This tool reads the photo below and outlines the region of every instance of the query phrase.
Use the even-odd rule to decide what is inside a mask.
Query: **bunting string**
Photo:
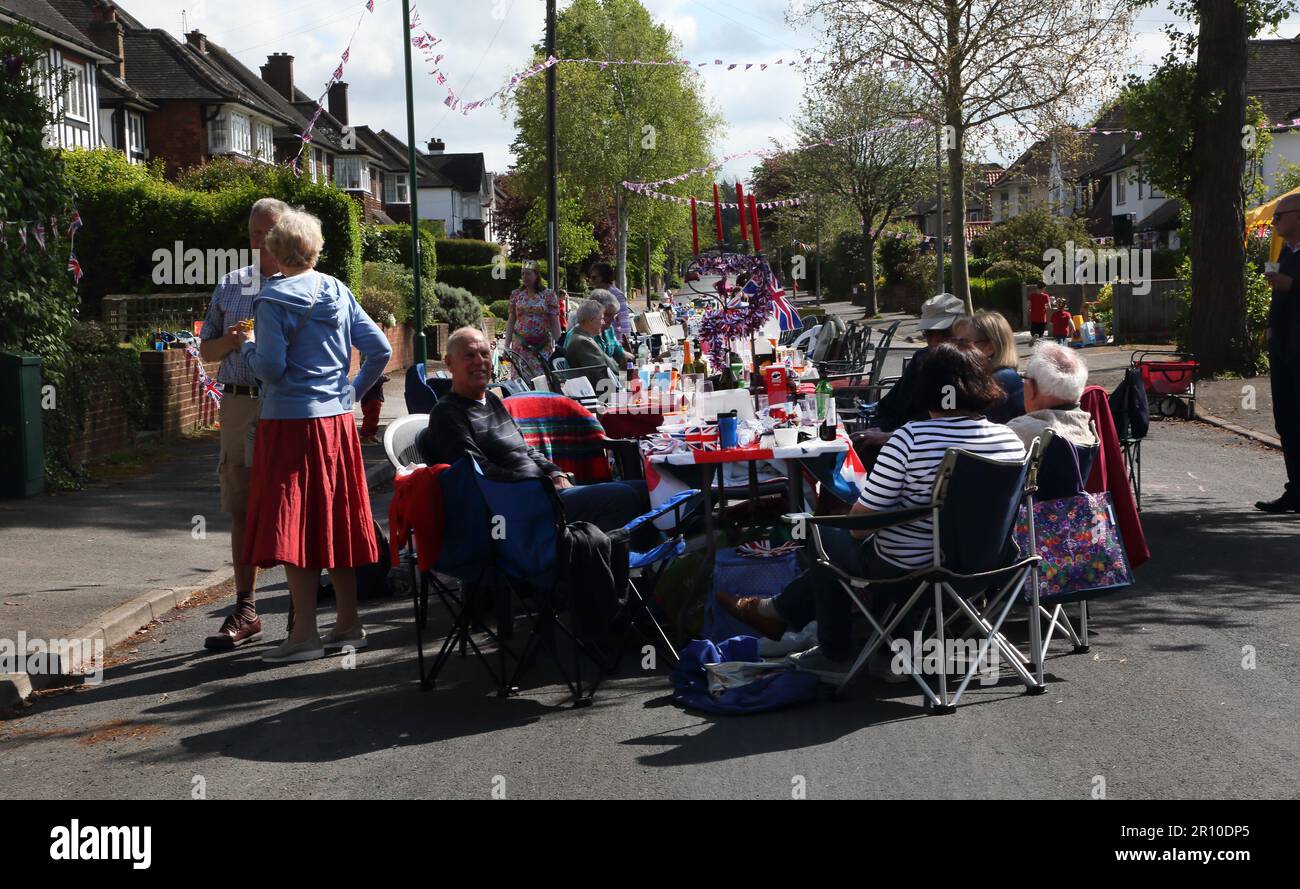
[[[8,232],[12,230],[18,237],[18,252],[23,253],[30,249],[29,242],[33,242],[43,252],[49,252],[58,242],[63,229],[58,216],[53,215],[48,218],[48,228],[44,220],[16,220],[0,219],[0,249],[9,250]],[[83,224],[78,210],[74,208],[67,217],[67,230],[66,235],[69,241],[69,255],[67,270],[73,274],[74,286],[78,284],[84,275],[75,253],[75,235],[81,229]]]
[[[709,174],[734,160],[749,157],[772,157],[792,151],[796,152],[818,147],[823,147],[916,127],[926,123],[923,119],[915,118],[902,123],[855,132],[841,137],[819,140],[788,149],[773,148],[749,150],[728,155],[705,166],[694,168],[673,176],[661,179],[642,182],[622,181],[622,186],[627,189],[637,191],[644,187],[652,189],[658,186],[680,183],[694,176]]]
[[[210,398],[214,403],[219,404],[222,397],[221,389],[216,380],[208,376],[204,368],[198,348],[191,344],[185,347],[186,354],[192,358],[196,364],[197,376],[201,392]]]
[[[312,141],[314,128],[325,109],[325,103],[332,87],[342,79],[346,65],[350,59],[351,47],[366,17],[374,11],[374,0],[367,0],[355,27],[345,46],[338,65],[333,72],[316,104],[316,108],[305,129],[299,136],[301,143],[298,154],[289,163],[295,174],[300,173],[299,166],[302,155]]]

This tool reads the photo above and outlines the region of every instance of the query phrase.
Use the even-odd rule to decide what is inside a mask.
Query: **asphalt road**
[[[409,604],[390,600],[364,609],[372,643],[351,669],[339,658],[292,666],[263,667],[257,647],[211,657],[200,652],[201,639],[230,607],[230,599],[176,612],[133,645],[98,687],[41,697],[25,715],[0,724],[0,798],[189,798],[200,785],[208,798],[488,797],[497,789],[508,797],[787,798],[801,785],[810,797],[1090,798],[1102,776],[1108,798],[1296,797],[1300,786],[1296,632],[1300,611],[1293,564],[1300,517],[1274,518],[1253,511],[1251,502],[1279,492],[1283,470],[1277,453],[1207,426],[1169,421],[1155,425],[1144,449],[1144,521],[1154,558],[1139,573],[1139,586],[1093,605],[1091,653],[1070,656],[1063,647],[1048,661],[1049,693],[1030,698],[1008,679],[993,688],[974,687],[955,716],[927,716],[911,688],[862,681],[843,702],[821,702],[770,714],[715,719],[666,704],[667,676],[637,669],[606,684],[592,709],[570,710],[544,671],[517,699],[497,700],[474,660],[453,660],[437,690],[422,694],[416,686]],[[270,644],[283,632],[284,585],[271,575],[262,599]],[[1252,646],[1255,668],[1243,669],[1243,647]]]

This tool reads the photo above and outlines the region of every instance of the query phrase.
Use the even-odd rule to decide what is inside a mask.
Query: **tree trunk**
[[[965,236],[966,203],[964,189],[964,135],[962,97],[964,93],[959,56],[959,45],[961,21],[961,6],[950,0],[946,5],[949,94],[946,98],[945,115],[948,135],[949,203],[951,214],[950,230],[951,244],[949,254],[952,271],[952,293],[965,303],[967,313],[974,314],[969,285]]]
[[[1242,141],[1246,99],[1247,20],[1245,6],[1232,0],[1200,0],[1200,24],[1194,103],[1210,111],[1197,117],[1193,131],[1192,155],[1191,220],[1192,299],[1187,347],[1198,355],[1203,370],[1212,374],[1227,371],[1253,373],[1253,351],[1248,336],[1245,298],[1244,199],[1241,186],[1246,153]]]
[[[879,312],[875,278],[874,249],[875,241],[869,234],[871,226],[868,220],[863,235],[863,243],[865,248],[866,296],[866,309],[868,318],[874,316]]]

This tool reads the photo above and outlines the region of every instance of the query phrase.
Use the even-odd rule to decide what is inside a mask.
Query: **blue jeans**
[[[852,656],[851,624],[853,613],[853,603],[835,575],[818,565],[801,574],[772,599],[773,605],[790,628],[800,628],[815,619],[818,625],[818,641],[824,655],[831,660],[846,660]],[[907,570],[885,561],[876,553],[873,538],[855,539],[847,529],[820,528],[822,544],[830,561],[853,576],[881,580],[905,574]]]
[[[566,520],[570,522],[584,521],[592,523],[606,533],[622,527],[629,521],[650,511],[650,506],[646,482],[639,481],[621,481],[575,486],[557,491],[564,507]]]

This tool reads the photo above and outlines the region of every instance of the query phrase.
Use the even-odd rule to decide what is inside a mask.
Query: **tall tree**
[[[833,57],[846,69],[863,65],[882,66],[914,79],[920,89],[914,112],[927,118],[938,130],[937,140],[947,150],[951,223],[953,292],[970,304],[965,238],[965,145],[969,130],[1007,118],[1039,128],[1063,118],[1068,109],[1089,105],[1125,59],[1117,48],[1127,46],[1134,0],[801,0],[801,9],[820,17],[826,24],[825,41]]]
[[[1155,183],[1184,202],[1190,210],[1191,306],[1187,336],[1189,345],[1208,372],[1254,373],[1257,351],[1249,333],[1246,300],[1244,226],[1245,201],[1257,197],[1261,189],[1254,171],[1271,140],[1258,105],[1246,96],[1247,41],[1297,10],[1293,0],[1173,0],[1170,7],[1196,29],[1171,24],[1164,28],[1173,45],[1149,81],[1143,83],[1131,78],[1124,99],[1134,127],[1143,130],[1143,160]]]
[[[710,138],[718,122],[703,97],[698,75],[684,66],[565,64],[558,68],[557,140],[561,175],[582,194],[582,202],[594,221],[605,215],[613,224],[617,280],[626,289],[629,234],[633,229],[650,232],[689,226],[687,208],[674,203],[648,199],[624,189],[622,182],[662,179],[708,163]],[[679,58],[679,45],[667,27],[656,22],[638,0],[574,0],[557,18],[556,44],[558,57],[605,60],[630,59],[671,61]],[[543,78],[532,78],[522,83],[511,98],[516,112],[516,138],[513,146],[522,172],[534,193],[540,194],[545,182],[545,94]],[[695,188],[700,194],[708,179],[696,176]],[[545,59],[541,45],[535,46],[535,60]],[[686,193],[680,184],[676,193]]]
[[[919,194],[924,180],[918,173],[932,134],[928,127],[911,124],[901,118],[916,101],[899,82],[888,80],[874,72],[860,72],[844,77],[831,76],[811,83],[805,94],[803,113],[794,125],[803,143],[822,143],[794,154],[794,174],[808,192],[842,201],[855,211],[862,242],[866,307],[871,315],[877,312],[874,253],[876,241],[887,224],[903,217]]]

